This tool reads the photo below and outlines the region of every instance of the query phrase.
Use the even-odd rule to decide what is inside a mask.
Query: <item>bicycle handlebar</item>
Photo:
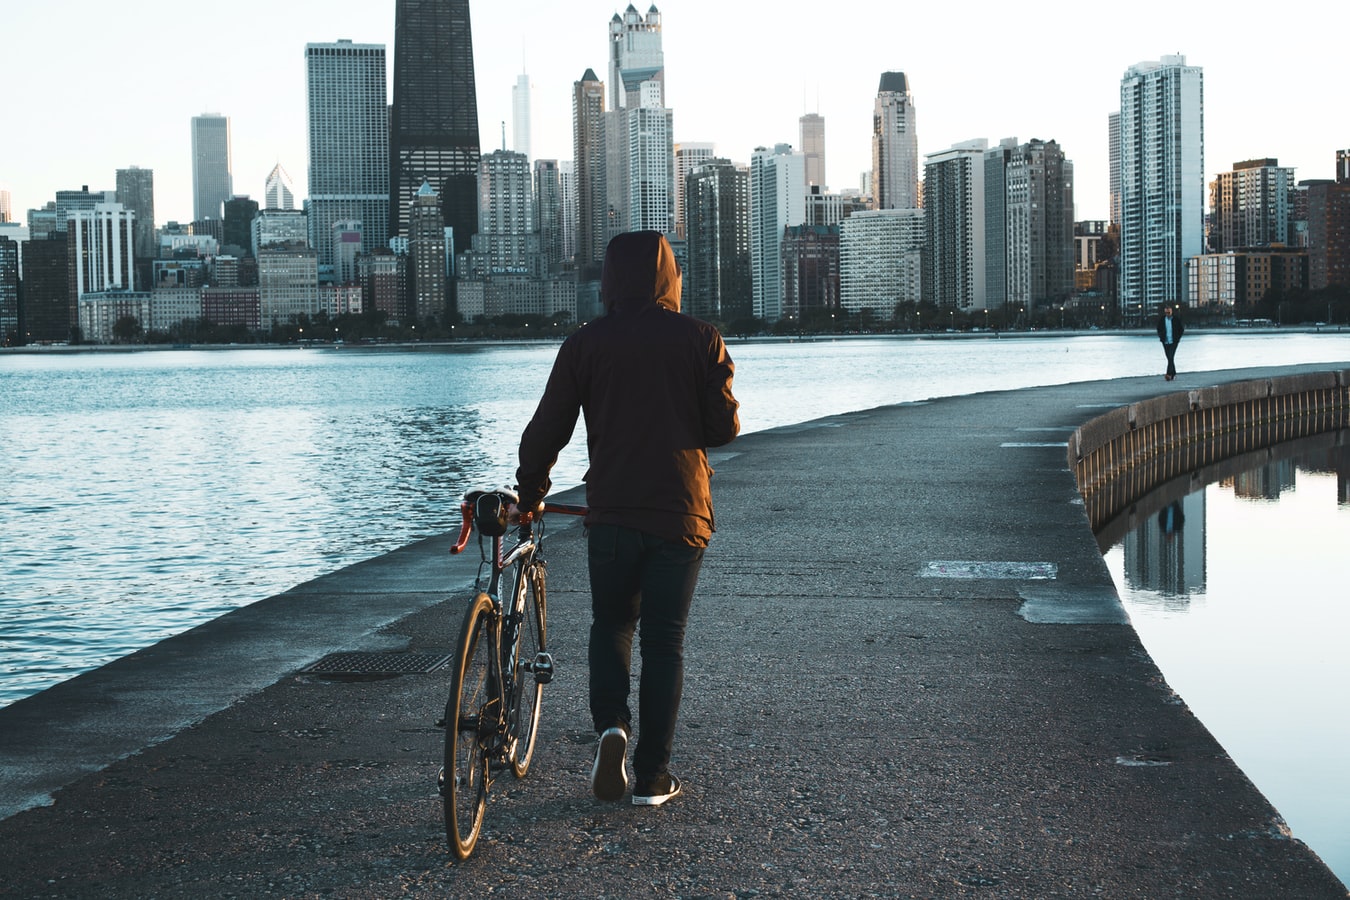
[[[484,492],[469,492],[461,502],[462,521],[459,535],[450,549],[451,555],[461,553],[467,545],[474,527],[474,514],[473,503],[477,495]],[[554,513],[579,516],[586,516],[589,507],[582,505],[553,503],[546,501],[538,512],[521,523],[528,527],[535,517],[548,513]]]

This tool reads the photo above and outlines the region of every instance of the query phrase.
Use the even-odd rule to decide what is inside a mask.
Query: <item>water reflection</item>
[[[1350,774],[1343,761],[1350,738],[1350,659],[1343,647],[1350,625],[1350,608],[1344,601],[1344,550],[1350,543],[1350,431],[1320,435],[1261,451],[1189,479],[1175,479],[1103,528],[1117,535],[1105,557],[1131,620],[1168,682],[1287,820],[1295,836],[1310,845],[1348,885],[1350,872]]]

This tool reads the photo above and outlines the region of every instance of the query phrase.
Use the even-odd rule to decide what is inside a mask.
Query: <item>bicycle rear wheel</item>
[[[459,640],[445,716],[445,743],[441,790],[448,843],[460,859],[465,859],[472,853],[482,827],[489,776],[489,763],[486,743],[495,730],[500,712],[500,698],[492,683],[491,654],[495,652],[495,620],[491,598],[486,593],[478,593],[466,612]]]
[[[515,588],[519,600],[514,608],[522,609],[522,619],[518,633],[516,652],[515,690],[517,698],[512,725],[515,738],[511,760],[513,772],[518,779],[524,777],[529,769],[536,743],[543,686],[552,676],[551,662],[546,653],[546,579],[544,562],[536,560],[521,568]],[[523,591],[523,604],[519,599]]]

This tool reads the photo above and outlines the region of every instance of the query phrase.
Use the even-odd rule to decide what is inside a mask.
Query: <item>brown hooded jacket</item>
[[[607,313],[576,331],[562,344],[538,408],[521,439],[517,477],[521,510],[535,510],[552,485],[548,475],[561,449],[570,441],[580,411],[585,417],[590,466],[586,475],[588,524],[618,524],[696,546],[706,546],[714,528],[706,448],[728,444],[739,432],[738,404],[731,392],[734,367],[719,332],[711,325],[680,314],[681,274],[669,243],[659,232],[647,231],[616,235],[607,248],[600,291]]]

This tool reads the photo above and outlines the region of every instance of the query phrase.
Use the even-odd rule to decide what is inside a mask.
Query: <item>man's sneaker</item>
[[[627,735],[623,729],[616,726],[607,729],[601,734],[591,776],[593,792],[597,799],[607,802],[614,802],[621,799],[627,787],[626,760]]]
[[[659,806],[679,795],[681,791],[681,783],[675,775],[668,773],[654,779],[650,782],[639,782],[635,787],[632,799],[633,805],[640,806]]]

